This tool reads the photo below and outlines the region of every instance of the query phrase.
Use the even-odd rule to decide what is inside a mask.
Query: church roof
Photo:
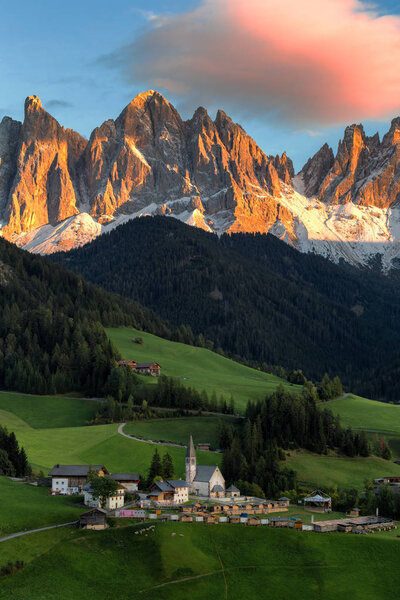
[[[228,487],[226,491],[236,492],[240,492],[240,490],[236,487],[233,485],[232,485]]]
[[[186,458],[194,458],[196,457],[194,445],[192,435],[190,435],[189,443],[187,447]]]
[[[214,485],[211,491],[214,492],[223,492],[224,490],[222,486],[217,484],[218,485]]]
[[[195,481],[204,482],[208,482],[211,478],[217,468],[216,466],[200,465],[197,466],[196,474],[194,480]]]

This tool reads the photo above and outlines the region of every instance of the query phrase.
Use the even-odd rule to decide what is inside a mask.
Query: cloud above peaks
[[[362,119],[386,119],[400,110],[400,17],[376,13],[371,5],[357,0],[232,0],[204,0],[198,8],[178,15],[152,16],[145,31],[130,44],[106,61],[122,69],[129,81],[149,87],[168,91],[188,106],[219,106],[247,116],[270,117],[307,127],[337,124]]]

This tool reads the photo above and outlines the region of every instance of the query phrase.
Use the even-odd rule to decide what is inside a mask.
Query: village
[[[255,527],[264,526],[322,533],[335,531],[339,532],[365,534],[377,531],[388,531],[398,528],[393,520],[377,515],[361,516],[358,508],[352,508],[344,518],[315,520],[315,515],[321,514],[325,515],[332,512],[332,502],[330,497],[320,490],[316,490],[303,501],[303,516],[309,511],[311,519],[308,523],[304,517],[290,516],[290,499],[284,496],[274,500],[267,500],[255,497],[243,496],[238,488],[233,485],[226,487],[224,478],[218,466],[198,465],[192,436],[190,436],[185,459],[185,479],[170,479],[154,481],[147,492],[139,489],[141,478],[140,473],[110,473],[104,465],[54,465],[50,472],[52,495],[82,495],[84,505],[90,509],[80,515],[79,526],[85,529],[103,530],[108,527],[109,517],[142,521],[169,521],[186,523],[239,524]],[[93,477],[111,479],[115,484],[108,494],[102,496],[94,490]],[[376,485],[384,481],[400,488],[400,479],[384,478],[375,481]],[[207,442],[196,446],[207,447]]]

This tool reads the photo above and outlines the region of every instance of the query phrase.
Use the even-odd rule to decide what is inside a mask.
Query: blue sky
[[[148,0],[148,2],[116,0],[112,3],[104,0],[70,0],[64,3],[47,0],[8,2],[0,0],[1,15],[0,30],[0,119],[6,114],[18,119],[23,119],[23,103],[26,96],[37,93],[44,105],[63,125],[73,128],[88,137],[93,128],[109,118],[116,118],[125,105],[138,93],[148,88],[140,82],[128,81],[116,64],[112,69],[102,57],[111,55],[132,42],[148,28],[149,13],[180,13],[196,7],[198,3],[190,0],[171,0],[167,2]],[[327,140],[335,150],[346,122],[339,126],[319,128],[315,131],[308,131],[270,116],[266,118],[258,116],[253,118],[237,109],[231,110],[221,104],[234,120],[239,121],[268,155],[285,151],[294,159],[297,169]],[[386,13],[400,14],[400,2],[388,0],[379,2],[379,9]],[[388,127],[388,121],[365,123],[367,133],[384,132]],[[187,119],[197,106],[192,98],[189,103],[185,103],[181,115]],[[160,89],[180,109],[182,99]],[[217,106],[209,106],[212,117]]]

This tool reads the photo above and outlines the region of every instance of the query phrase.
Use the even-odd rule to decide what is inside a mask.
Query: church
[[[197,465],[196,454],[193,442],[192,435],[190,437],[185,459],[185,467],[186,481],[190,487],[190,493],[198,496],[216,498],[225,496],[225,480],[218,466]]]

